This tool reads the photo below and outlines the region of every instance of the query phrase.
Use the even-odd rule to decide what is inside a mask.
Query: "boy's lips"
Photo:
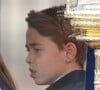
[[[29,75],[33,78],[36,78],[36,71],[31,69],[30,67],[29,70],[31,73],[31,75]]]

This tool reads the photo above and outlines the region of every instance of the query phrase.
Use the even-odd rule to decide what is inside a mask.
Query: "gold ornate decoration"
[[[100,0],[67,0],[66,3],[66,11],[64,13],[65,20],[66,18],[70,18],[71,20],[71,24],[75,29],[74,28],[75,32],[73,35],[71,35],[69,36],[76,37],[77,40],[82,40],[86,42],[87,44],[95,49],[95,72],[94,89],[96,90],[100,90]]]

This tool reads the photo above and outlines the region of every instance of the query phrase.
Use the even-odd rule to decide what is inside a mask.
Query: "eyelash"
[[[37,53],[41,50],[37,48],[36,48],[31,48]]]
[[[26,51],[29,52],[30,51],[29,48],[26,48]]]
[[[38,53],[41,49],[33,47],[29,48],[26,49],[28,53],[30,50],[31,50],[35,52],[36,53]]]

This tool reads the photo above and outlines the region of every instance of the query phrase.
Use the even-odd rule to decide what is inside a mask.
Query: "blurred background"
[[[66,3],[66,0],[0,0],[0,52],[1,52],[4,59],[5,63],[10,71],[15,81],[16,85],[18,89],[19,90],[43,90],[48,86],[39,86],[35,85],[31,77],[30,79],[30,74],[28,70],[28,66],[25,61],[25,58],[27,53],[25,47],[25,35],[27,28],[27,22],[26,24],[25,19],[30,10],[34,9],[35,10],[39,10],[53,6],[58,5],[62,5]]]

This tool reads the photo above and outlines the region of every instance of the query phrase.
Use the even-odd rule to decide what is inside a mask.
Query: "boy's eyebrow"
[[[38,43],[30,43],[29,46],[33,47],[34,46],[39,46],[43,44]],[[25,47],[28,48],[28,45],[26,43]]]

